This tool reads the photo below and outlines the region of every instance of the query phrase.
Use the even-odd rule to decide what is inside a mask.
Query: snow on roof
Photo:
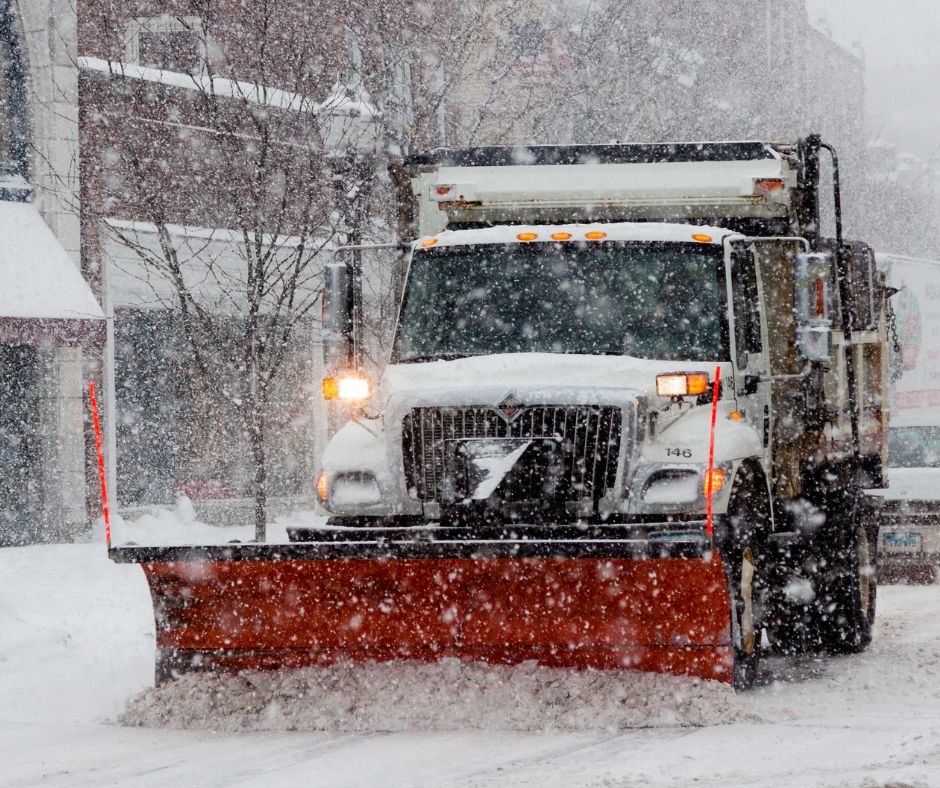
[[[236,229],[218,228],[165,224],[165,228],[170,235],[182,238],[209,240],[240,244],[244,243],[246,236],[250,244],[255,241],[255,234],[251,232],[245,233]],[[311,235],[305,236],[262,234],[261,240],[264,246],[291,247],[306,246],[316,248],[333,249],[333,243],[327,240],[329,233],[325,232],[324,236],[320,237]],[[107,225],[118,231],[155,235],[158,231],[158,227],[155,223],[109,218],[104,220]]]
[[[4,282],[0,290],[0,318],[33,319],[103,320],[104,314],[78,268],[32,204],[0,201],[0,281]]]
[[[98,72],[206,93],[216,96],[240,99],[265,106],[293,111],[317,113],[321,106],[310,97],[280,89],[249,82],[233,80],[213,75],[187,74],[97,58],[84,56],[78,58],[79,69]]]
[[[902,412],[896,415],[892,414],[890,421],[890,428],[929,427],[940,427],[940,409],[934,408],[921,408]]]
[[[279,109],[316,114],[371,118],[377,115],[375,107],[368,101],[368,97],[358,94],[354,98],[339,84],[333,86],[331,93],[324,102],[318,103],[311,96],[250,82],[230,79],[214,75],[188,74],[98,58],[82,56],[78,58],[79,69],[161,84],[168,86],[207,93],[214,96],[240,99],[248,102]]]
[[[700,234],[710,236],[712,244],[722,244],[725,237],[738,235],[725,228],[674,223],[646,223],[620,222],[616,223],[599,223],[540,225],[511,225],[477,229],[443,231],[433,236],[425,236],[415,241],[415,247],[420,248],[422,242],[432,237],[438,240],[434,247],[454,245],[518,243],[517,236],[522,233],[532,233],[538,236],[533,242],[552,242],[551,234],[569,233],[573,236],[572,240],[584,239],[585,233],[595,231],[606,233],[605,241],[674,242],[698,242],[691,236]]]
[[[906,263],[922,265],[935,266],[940,265],[940,260],[934,259],[914,257],[906,255],[889,252],[876,252],[875,256],[878,269],[884,271],[888,269],[893,263]]]
[[[175,250],[186,288],[199,302],[217,314],[240,314],[245,310],[244,295],[247,290],[249,252],[245,249],[246,237],[238,230],[175,225],[166,225],[170,243]],[[176,287],[163,268],[164,253],[157,226],[150,223],[108,218],[103,221],[103,248],[111,303],[116,307],[151,308],[167,309],[177,303]],[[334,247],[327,237],[276,236],[263,234],[261,241],[265,254],[271,253],[266,264],[273,282],[295,281],[298,300],[315,298],[319,292],[322,255]],[[263,310],[275,308],[278,292],[272,292],[262,305]],[[305,271],[292,280],[290,271],[298,263],[303,264]],[[254,244],[255,234],[247,233],[247,244]]]

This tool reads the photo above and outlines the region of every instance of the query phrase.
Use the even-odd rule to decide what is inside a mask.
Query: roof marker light
[[[450,201],[454,200],[457,194],[455,185],[441,184],[431,186],[430,195],[431,201],[438,202]]]
[[[591,240],[601,240],[607,237],[607,233],[600,231],[590,231],[585,234],[585,238]]]
[[[432,247],[438,243],[438,239],[434,238],[429,238],[422,242],[421,241],[421,246],[425,248]]]
[[[759,178],[754,180],[754,190],[755,194],[769,194],[779,192],[784,190],[786,185],[783,179],[773,178]]]
[[[538,238],[538,234],[531,232],[525,232],[517,234],[517,240],[526,242],[529,241],[533,241]]]
[[[551,239],[557,241],[564,241],[569,240],[573,237],[571,233],[563,232],[559,232],[551,235]]]
[[[698,234],[692,234],[691,238],[695,241],[702,243],[711,243],[713,240],[712,236],[705,234]]]

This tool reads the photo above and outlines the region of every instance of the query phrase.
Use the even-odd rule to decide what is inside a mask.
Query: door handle
[[[749,374],[744,376],[744,382],[742,394],[747,395],[756,393],[758,389],[758,386],[762,379],[760,375],[751,375]]]

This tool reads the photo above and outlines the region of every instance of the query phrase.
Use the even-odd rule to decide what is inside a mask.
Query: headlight
[[[338,399],[351,402],[360,402],[369,398],[371,394],[371,385],[368,378],[359,374],[348,374],[337,377],[330,377],[323,379],[323,397],[328,400]]]
[[[365,506],[372,506],[381,503],[381,492],[375,476],[367,471],[339,474],[333,481],[330,500],[330,505],[340,509],[354,509]]]
[[[662,397],[672,397],[699,396],[707,393],[709,386],[709,378],[707,373],[675,373],[659,375],[656,379],[657,389],[657,394]]]
[[[644,503],[651,504],[678,504],[694,502],[700,497],[701,474],[695,470],[670,470],[656,472],[646,484],[642,496]]]
[[[694,469],[669,468],[653,473],[643,488],[642,499],[645,504],[675,504],[692,503],[708,497],[709,471],[700,468]],[[715,466],[710,472],[711,486],[711,493],[714,497],[723,487],[728,478],[727,469]]]

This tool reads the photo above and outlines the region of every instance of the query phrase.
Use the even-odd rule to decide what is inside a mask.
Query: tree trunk
[[[394,185],[395,191],[396,216],[397,224],[397,239],[401,244],[417,236],[417,219],[411,193],[411,181],[403,163],[399,158],[395,158],[388,164],[388,172]],[[391,279],[391,289],[394,303],[398,304],[403,290],[408,256],[404,251],[398,250],[395,255],[394,268]]]
[[[266,453],[264,442],[264,421],[260,406],[253,402],[249,412],[249,436],[252,458],[254,466],[253,483],[254,507],[255,541],[262,543],[266,541],[267,506],[266,485],[267,476]]]

